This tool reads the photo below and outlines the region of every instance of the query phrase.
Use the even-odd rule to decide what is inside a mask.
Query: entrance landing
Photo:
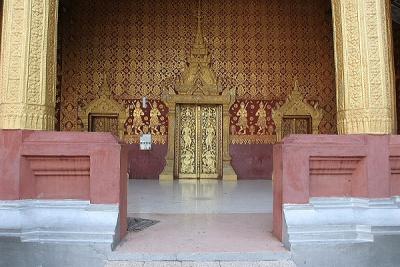
[[[272,234],[272,199],[271,180],[227,182],[217,181],[176,181],[166,184],[158,181],[130,180],[129,185],[128,205],[129,216],[160,221],[158,223],[139,232],[130,232],[112,254],[110,260],[121,261],[194,261],[206,262],[221,261],[277,261],[290,259],[290,254]]]

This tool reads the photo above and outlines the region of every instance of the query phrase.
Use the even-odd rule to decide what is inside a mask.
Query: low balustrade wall
[[[400,195],[400,136],[382,135],[291,135],[283,140],[283,142],[274,146],[273,156],[273,189],[274,193],[273,230],[275,235],[282,241],[283,209],[284,204],[308,204],[311,198],[337,197],[352,198],[365,198],[369,199],[386,198]]]
[[[67,200],[72,202],[63,202],[63,213],[66,203],[72,203],[71,210],[78,201],[84,201],[88,206],[97,204],[105,206],[109,204],[116,205],[118,213],[117,239],[121,238],[126,234],[127,222],[127,150],[113,135],[105,133],[51,132],[41,131],[13,130],[0,130],[0,200],[9,205],[17,203],[25,203],[23,210],[27,210],[25,200],[37,200],[42,210],[45,202],[51,200],[60,201]]]

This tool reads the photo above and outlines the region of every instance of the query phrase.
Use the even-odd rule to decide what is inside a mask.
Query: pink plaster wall
[[[400,136],[380,135],[292,135],[284,139],[282,143],[274,146],[274,169],[273,174],[274,184],[274,233],[277,237],[282,238],[282,205],[286,203],[297,204],[309,203],[310,197],[356,197],[377,198],[394,196],[400,194]]]
[[[44,131],[0,130],[0,200],[32,199],[83,199],[95,204],[110,204],[119,203],[120,211],[120,234],[122,238],[126,232],[127,194],[127,161],[128,151],[125,145],[121,145],[113,135],[106,133],[49,132]]]

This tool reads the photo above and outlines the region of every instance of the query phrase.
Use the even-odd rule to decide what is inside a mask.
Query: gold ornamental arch
[[[313,106],[306,102],[298,87],[298,82],[296,79],[294,88],[283,105],[277,108],[272,111],[272,117],[274,122],[276,126],[276,130],[277,142],[281,141],[286,134],[290,134],[283,129],[283,123],[286,118],[293,118],[295,123],[297,117],[300,121],[305,119],[309,123],[307,131],[301,133],[319,134],[319,126],[321,121],[323,117],[323,110],[318,108],[317,109],[317,104]]]

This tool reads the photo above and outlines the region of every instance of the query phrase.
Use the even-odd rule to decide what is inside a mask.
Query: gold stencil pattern
[[[146,97],[159,101],[163,90],[175,84],[179,79],[190,52],[196,30],[196,21],[197,1],[189,0],[173,0],[167,1],[147,0],[129,1],[125,0],[115,1],[100,0],[94,1],[70,0],[66,11],[60,15],[62,22],[62,68],[60,130],[81,130],[78,120],[77,111],[96,97],[96,91],[100,84],[102,75],[107,72],[113,97],[120,100],[121,105],[127,105],[126,101]],[[305,0],[301,1],[285,0],[228,0],[224,1],[202,0],[202,22],[208,49],[212,58],[212,67],[222,88],[236,88],[238,101],[260,100],[272,102],[284,101],[292,89],[295,78],[302,85],[300,89],[308,101],[316,101],[324,111],[324,116],[320,125],[320,133],[336,133],[336,102],[335,97],[332,28],[330,1],[324,0]],[[269,121],[261,109],[256,117],[258,121],[247,126],[255,125],[254,135],[264,135],[271,139],[272,135],[268,133]],[[249,141],[250,128],[246,128],[244,137],[237,137]],[[241,118],[242,128],[242,133],[246,126]]]

